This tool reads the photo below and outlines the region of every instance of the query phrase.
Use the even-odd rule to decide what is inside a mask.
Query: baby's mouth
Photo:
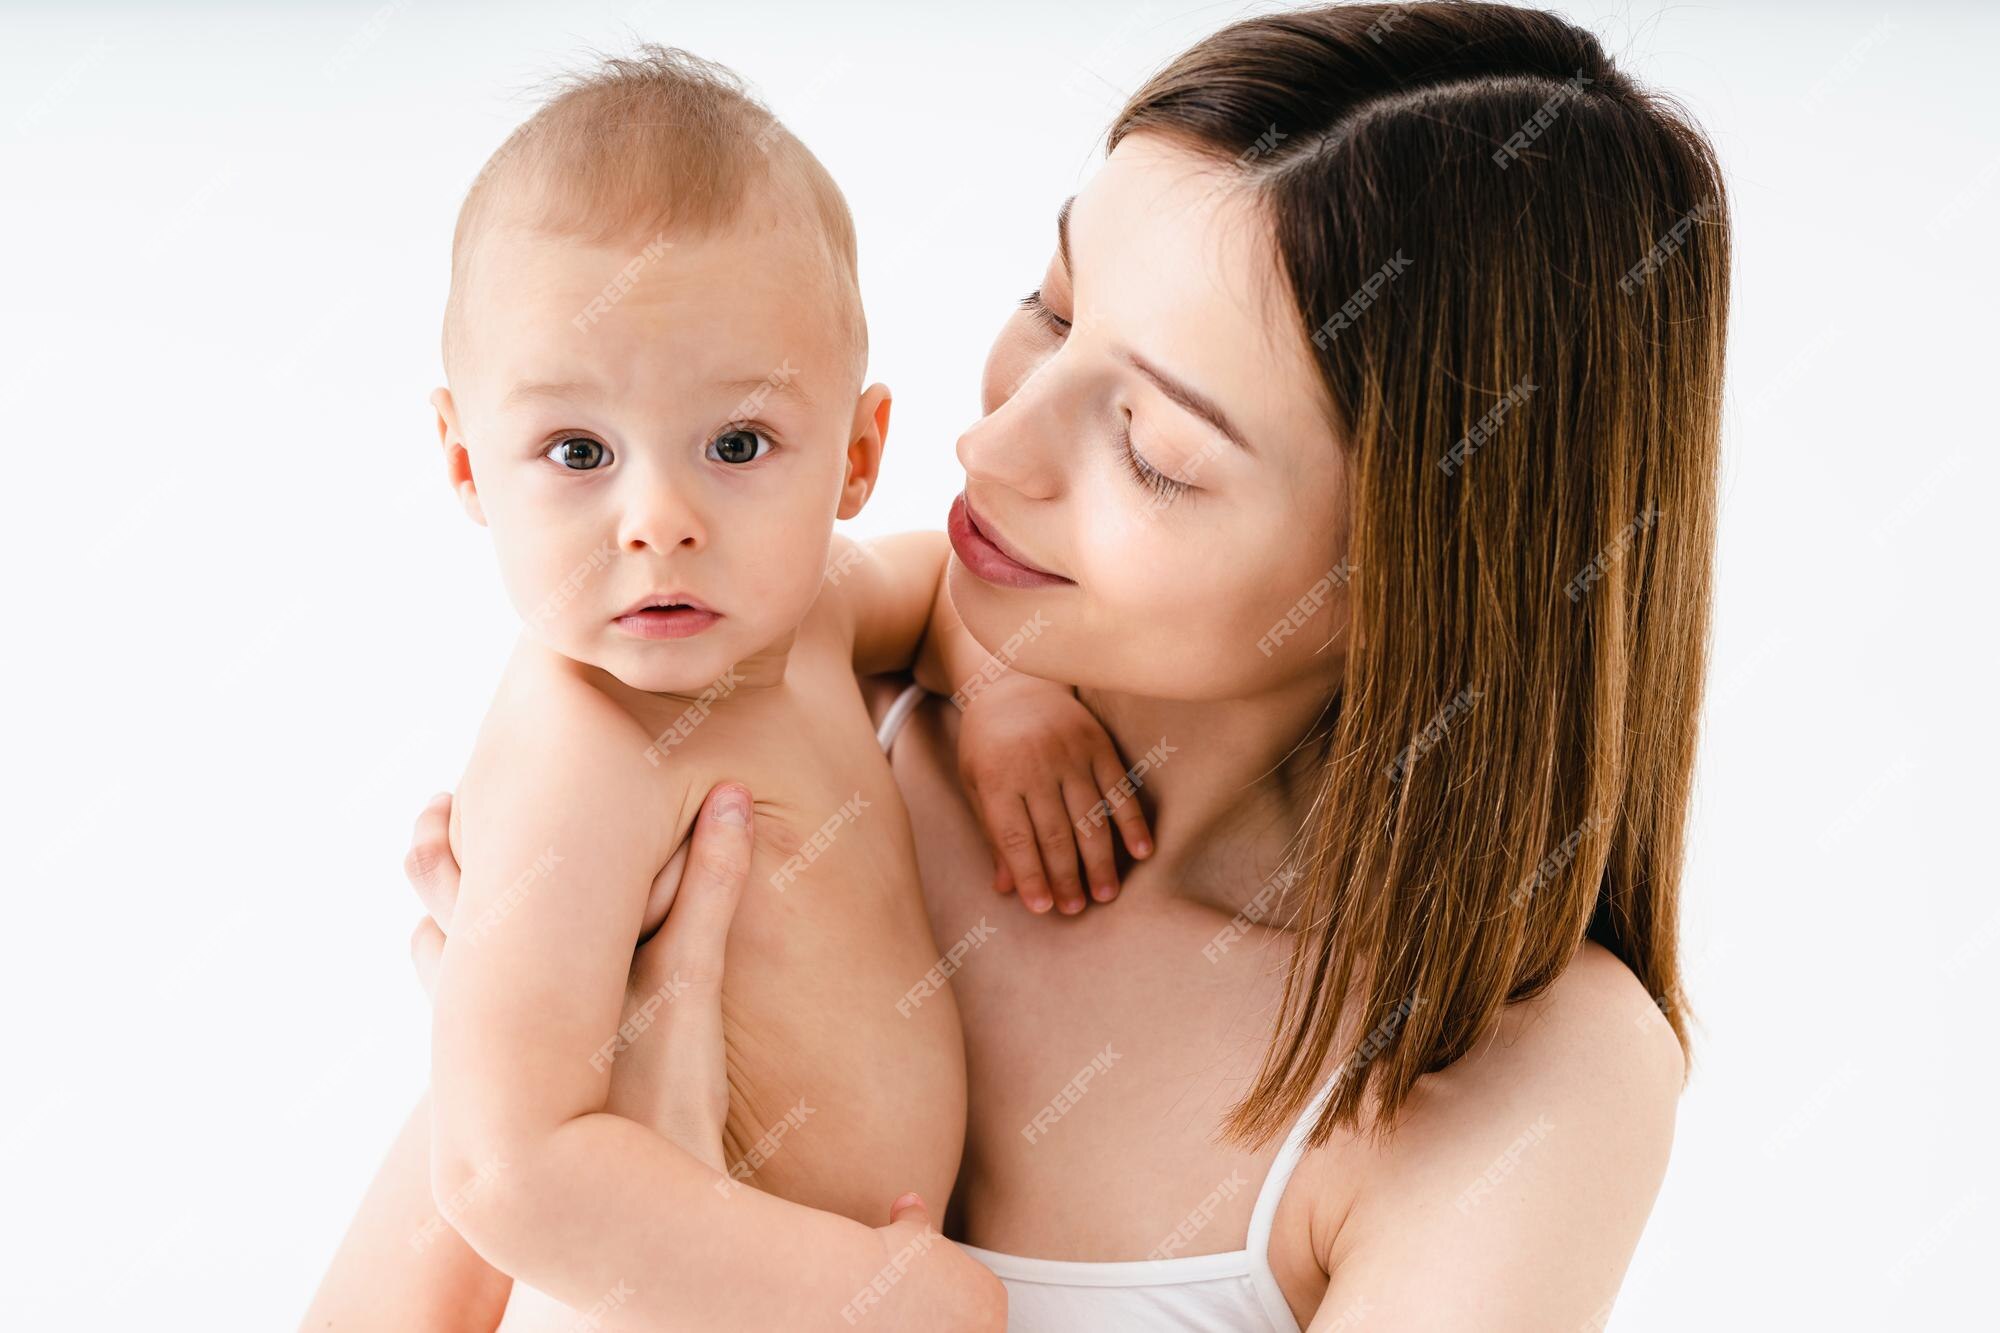
[[[645,639],[664,639],[688,637],[704,631],[720,619],[722,615],[689,596],[669,595],[649,598],[614,618],[614,624],[632,636]]]
[[[627,608],[621,615],[630,615],[643,612],[681,610],[689,610],[720,614],[702,600],[690,593],[675,591],[667,593],[648,594]]]

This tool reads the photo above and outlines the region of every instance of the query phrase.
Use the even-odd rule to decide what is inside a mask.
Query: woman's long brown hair
[[[1241,171],[1266,206],[1299,322],[1329,389],[1351,489],[1350,628],[1322,786],[1299,843],[1304,895],[1275,1038],[1227,1130],[1243,1143],[1262,1142],[1296,1116],[1329,1072],[1342,1078],[1309,1141],[1348,1127],[1387,1133],[1421,1077],[1462,1057],[1512,1003],[1541,993],[1591,937],[1634,971],[1687,1051],[1677,952],[1677,901],[1708,630],[1729,253],[1723,181],[1712,147],[1686,114],[1616,69],[1593,35],[1549,13],[1496,4],[1336,5],[1252,18],[1207,38],[1155,75],[1121,110],[1109,138],[1160,133]]]

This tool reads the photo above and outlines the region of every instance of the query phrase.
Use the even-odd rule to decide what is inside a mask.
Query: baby
[[[942,1213],[959,1165],[967,1089],[958,1016],[948,991],[905,999],[940,959],[921,899],[911,831],[856,678],[904,668],[942,694],[999,669],[949,614],[943,533],[913,533],[859,545],[833,534],[832,522],[858,514],[876,482],[891,406],[884,386],[862,387],[867,353],[851,217],[819,162],[719,67],[654,47],[574,82],[506,141],[471,188],[456,229],[444,344],[448,388],[433,395],[451,483],[470,517],[490,529],[509,595],[526,622],[457,793],[450,835],[463,880],[435,991],[431,1181],[442,1212],[490,1264],[518,1280],[506,1323],[568,1326],[593,1306],[650,1327],[844,1327],[918,1258],[883,1226],[891,1198],[914,1189]],[[721,1162],[605,1111],[613,1062],[669,995],[627,994],[634,945],[668,910],[656,883],[713,784],[740,780],[756,798],[756,851],[727,947],[723,999],[729,1101]],[[1104,790],[1082,771],[1022,773],[1022,797],[1060,791],[1064,777]],[[1024,682],[966,705],[1013,707],[1049,683]]]

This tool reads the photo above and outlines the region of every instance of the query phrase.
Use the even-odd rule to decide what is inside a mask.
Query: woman
[[[1006,323],[986,365],[983,416],[957,445],[968,481],[954,512],[953,602],[979,640],[1029,674],[1068,682],[1119,742],[1153,822],[1153,854],[1124,869],[1116,902],[1088,908],[1076,865],[1043,865],[1028,831],[989,850],[975,814],[980,775],[957,771],[958,712],[933,697],[895,709],[892,765],[911,814],[937,942],[978,939],[951,977],[966,1027],[971,1106],[964,1167],[946,1230],[1006,1281],[1012,1329],[1600,1327],[1643,1227],[1667,1160],[1687,1041],[1676,959],[1676,899],[1707,622],[1729,248],[1719,168],[1698,130],[1615,68],[1592,36],[1551,15],[1500,6],[1333,7],[1250,19],[1201,41],[1138,91],[1113,124],[1106,165],[1068,205],[1041,286]],[[689,1027],[637,1044],[616,1068],[633,1106],[672,1133],[706,1133],[678,1081],[716,1055],[692,1010]],[[451,873],[434,809],[412,854],[433,907],[448,899]],[[1078,794],[1086,869],[1111,847]],[[1037,910],[994,917],[996,885]],[[713,931],[675,935],[685,961]]]

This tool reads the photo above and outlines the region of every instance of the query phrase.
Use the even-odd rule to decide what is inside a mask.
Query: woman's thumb
[[[691,834],[686,865],[663,926],[648,947],[659,963],[696,983],[719,983],[725,942],[751,863],[753,846],[752,809],[749,791],[737,783],[724,783],[709,793]]]

